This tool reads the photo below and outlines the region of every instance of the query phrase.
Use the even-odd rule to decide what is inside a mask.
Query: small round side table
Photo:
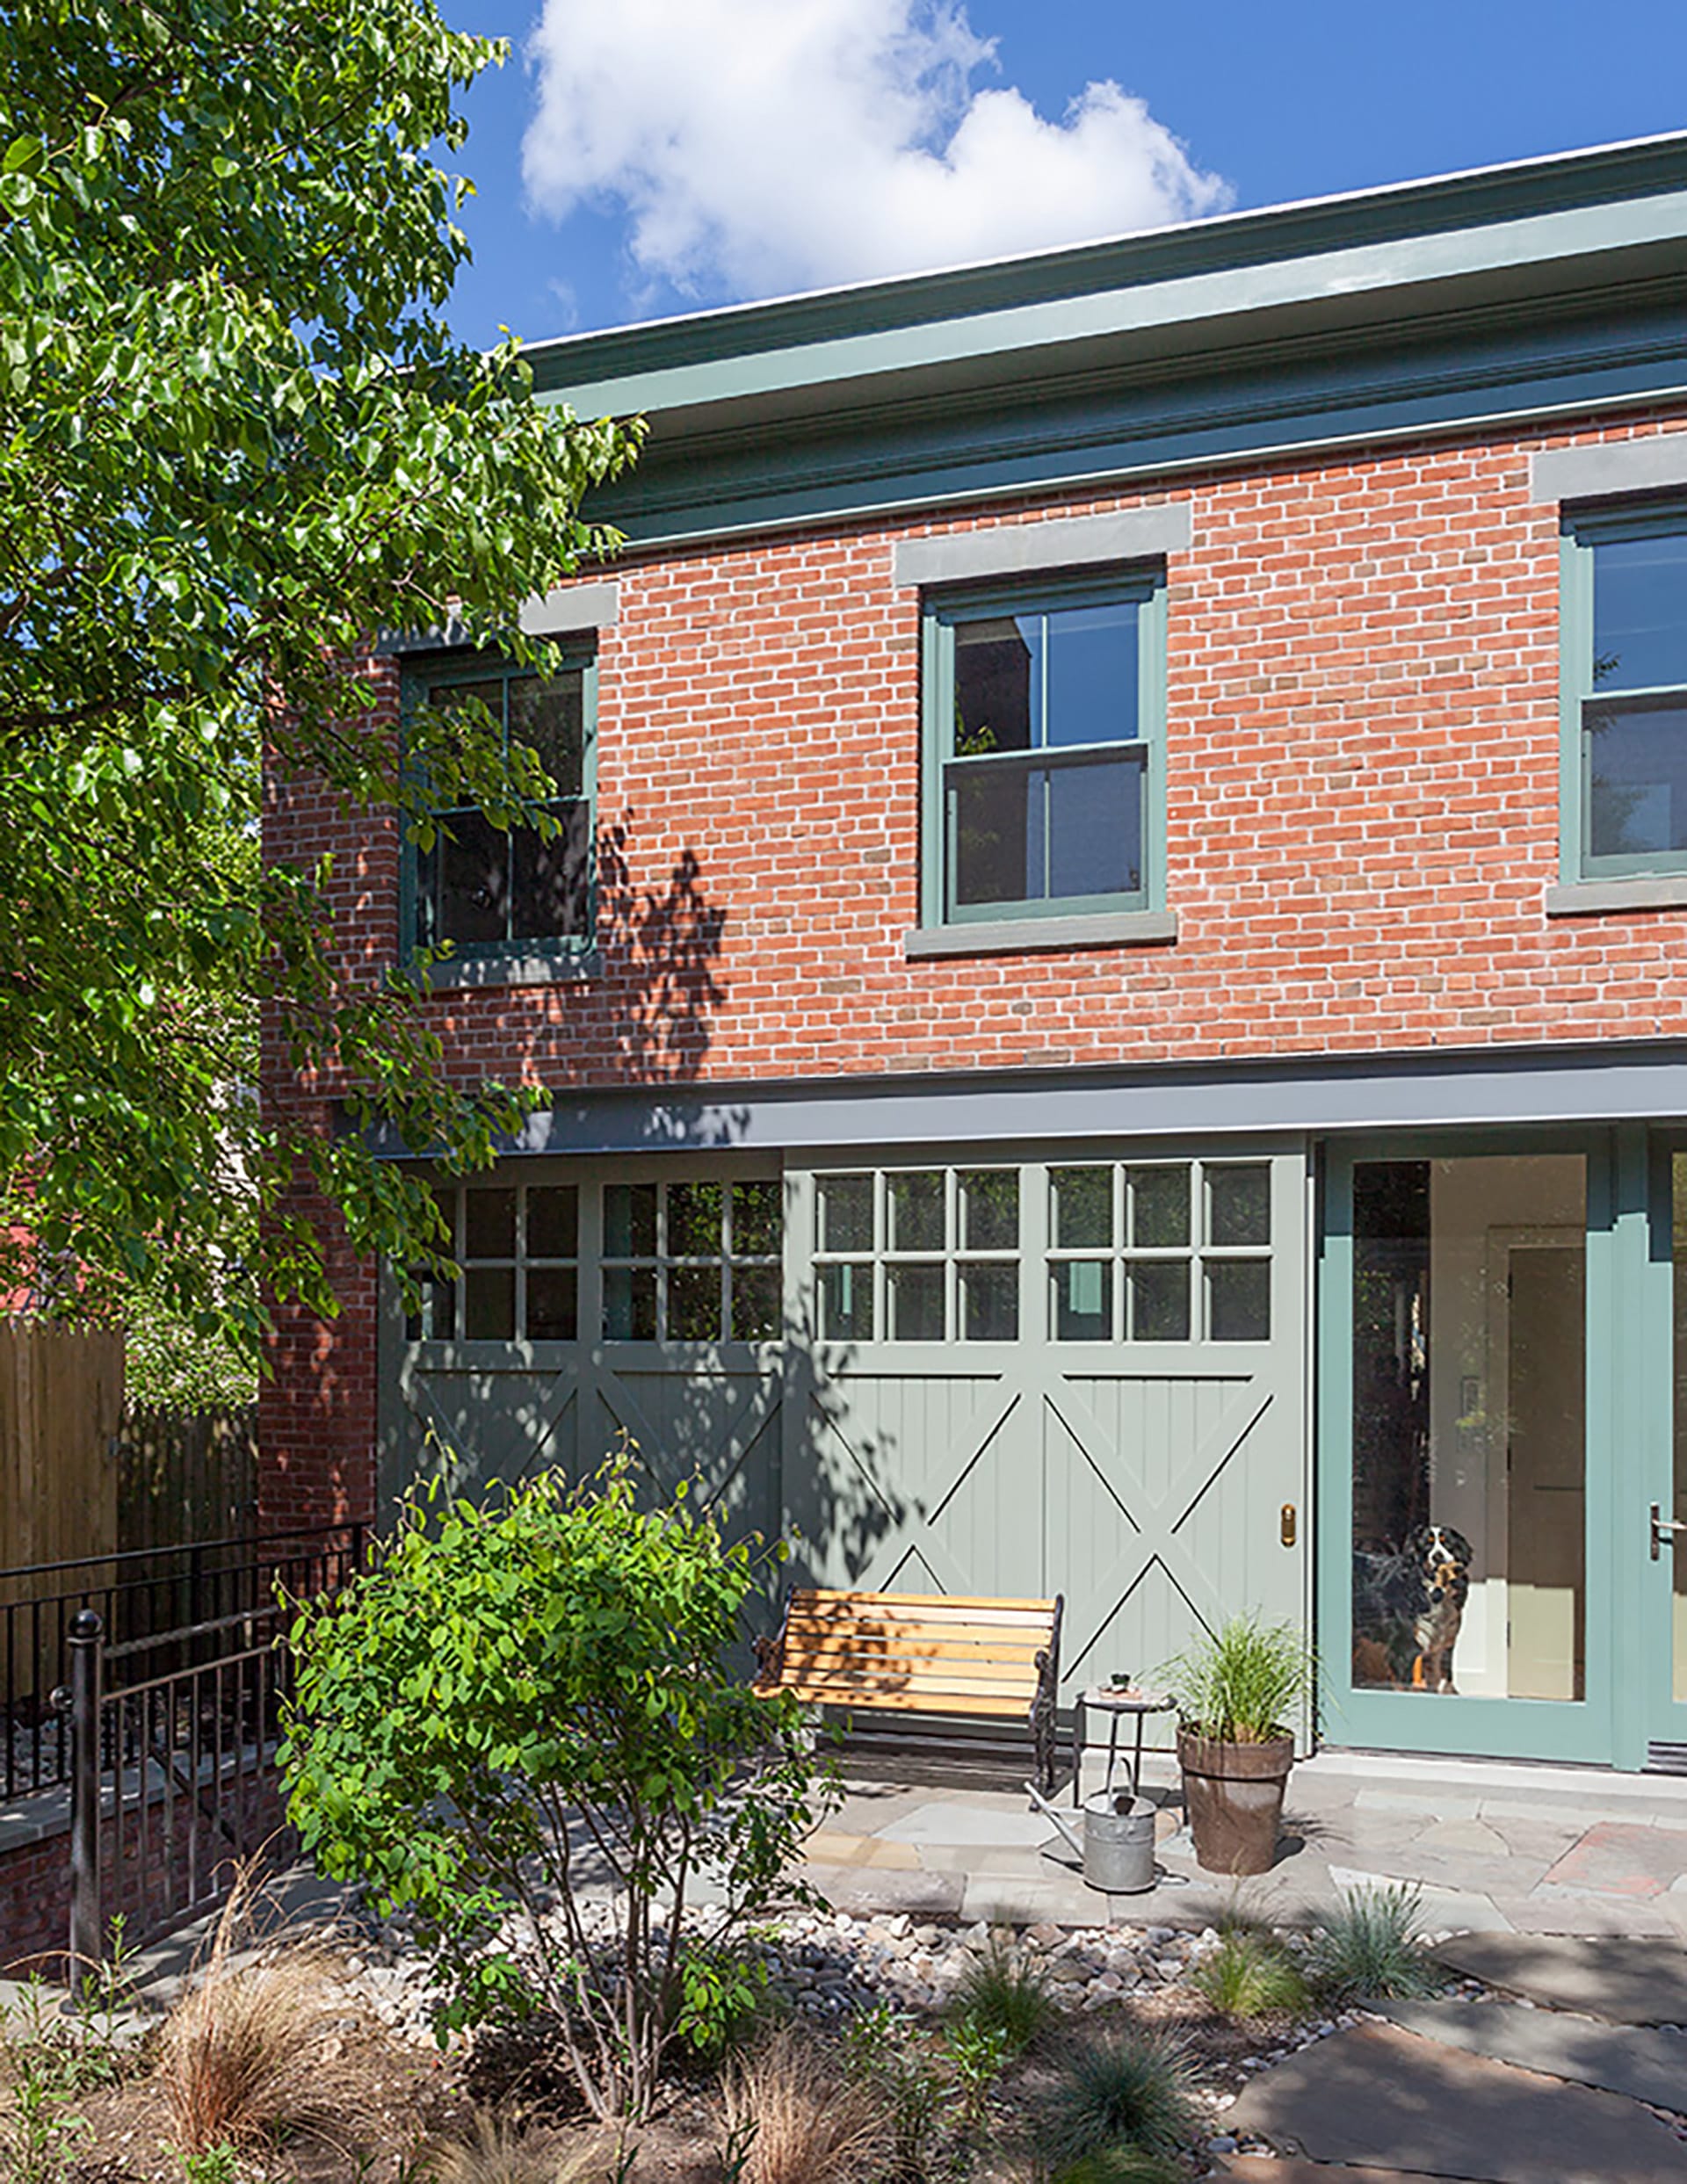
[[[1135,1725],[1133,1753],[1129,1761],[1132,1797],[1139,1794],[1145,1720],[1148,1715],[1174,1710],[1176,1700],[1167,1693],[1099,1685],[1080,1690],[1075,1701],[1073,1722],[1073,1804],[1081,1804],[1081,1771],[1089,1711],[1106,1712],[1110,1719],[1106,1787],[1111,1790],[1117,1761],[1120,1719],[1133,1718]]]

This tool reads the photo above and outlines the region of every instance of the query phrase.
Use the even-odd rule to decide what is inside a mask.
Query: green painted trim
[[[1562,283],[1585,284],[1610,253],[1687,234],[1687,140],[1679,135],[1640,146],[1196,222],[1166,231],[974,267],[544,343],[526,352],[538,389],[563,394],[583,416],[670,409],[1041,349],[1122,329],[1195,325],[1306,300],[1337,298],[1349,310],[1363,293],[1463,280],[1511,286],[1528,268],[1553,267]]]
[[[1626,1739],[1636,1767],[1645,1764],[1647,1741],[1687,1742],[1687,1702],[1676,1698],[1673,1673],[1674,1557],[1687,1553],[1687,1541],[1652,1561],[1649,1543],[1649,1505],[1655,1500],[1669,1513],[1675,1493],[1676,1383],[1672,1159],[1687,1146],[1681,1132],[1659,1130],[1649,1133],[1647,1149],[1647,1204],[1649,1248],[1635,1268],[1639,1363],[1632,1385],[1634,1461],[1618,1513],[1620,1544],[1636,1576],[1633,1587],[1640,1627],[1638,1657],[1647,1667],[1640,1694],[1645,1713]]]
[[[1140,568],[1105,575],[1029,576],[1015,583],[937,589],[922,600],[922,656],[921,929],[950,931],[1023,922],[1033,919],[1094,918],[1113,913],[1155,913],[1165,910],[1164,792],[1166,673],[1165,574]],[[944,770],[953,757],[954,624],[982,617],[1123,601],[1137,604],[1138,736],[1129,744],[1057,747],[1055,757],[1077,759],[1086,748],[1145,752],[1142,834],[1143,887],[1132,892],[1081,897],[1054,897],[983,906],[952,906],[948,900],[948,876],[953,863]]]
[[[1634,1245],[1626,1207],[1613,1182],[1610,1132],[1585,1132],[1445,1133],[1349,1139],[1329,1147],[1318,1257],[1316,1420],[1320,1561],[1317,1580],[1321,1732],[1325,1741],[1390,1750],[1633,1765],[1612,1715],[1620,1664],[1638,1659],[1619,1643],[1617,1603],[1633,1588],[1617,1586],[1609,1500],[1597,1490],[1609,1479],[1621,1423],[1616,1393],[1628,1364],[1618,1360],[1613,1338],[1627,1305],[1620,1269]],[[1574,1151],[1587,1159],[1587,1593],[1585,1699],[1576,1703],[1355,1690],[1351,1684],[1353,1170],[1365,1161]]]
[[[593,850],[589,882],[586,931],[573,937],[529,938],[466,947],[453,944],[449,957],[430,967],[430,986],[445,988],[501,982],[474,966],[509,966],[512,982],[532,982],[535,965],[546,958],[585,976],[597,965],[599,879],[596,850],[599,669],[596,648],[575,636],[558,644],[561,670],[579,672],[582,678],[582,766],[580,800],[585,804]],[[503,658],[439,653],[423,655],[406,664],[401,678],[399,711],[401,743],[406,743],[406,725],[427,690],[454,682],[469,682],[494,673],[505,679],[525,679],[525,670],[512,669]],[[417,953],[417,849],[407,828],[401,828],[399,961],[409,965]],[[402,759],[409,778],[416,779],[407,756]]]
[[[1588,845],[1590,818],[1590,750],[1582,724],[1585,706],[1594,697],[1595,549],[1603,543],[1687,531],[1687,504],[1677,498],[1672,502],[1568,514],[1561,524],[1560,563],[1560,871],[1566,884],[1687,874],[1687,850],[1596,856]],[[1613,701],[1687,692],[1618,691],[1596,693]]]

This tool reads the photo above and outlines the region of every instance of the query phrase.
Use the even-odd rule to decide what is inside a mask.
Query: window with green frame
[[[532,747],[556,786],[547,807],[560,825],[549,840],[530,825],[500,829],[473,806],[437,806],[435,842],[411,853],[407,875],[410,901],[407,927],[416,947],[435,948],[449,943],[454,958],[580,951],[589,946],[593,930],[593,796],[596,665],[591,656],[581,652],[548,679],[481,660],[439,664],[409,676],[406,690],[406,709],[424,704],[445,712],[472,698],[483,703],[506,741]]]
[[[1687,507],[1677,505],[1576,516],[1567,520],[1563,537],[1564,858],[1567,877],[1587,879],[1687,871]]]
[[[1008,589],[928,599],[924,617],[925,759],[923,921],[930,925],[1162,907],[1164,580],[1157,570],[1092,579],[1025,581]]]

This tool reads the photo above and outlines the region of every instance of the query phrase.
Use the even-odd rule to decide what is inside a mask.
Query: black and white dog
[[[1452,1527],[1430,1524],[1415,1529],[1399,1550],[1387,1552],[1355,1551],[1353,1576],[1354,1680],[1365,1685],[1387,1682],[1438,1692],[1453,1692],[1452,1656],[1467,1598],[1473,1550],[1466,1537]]]

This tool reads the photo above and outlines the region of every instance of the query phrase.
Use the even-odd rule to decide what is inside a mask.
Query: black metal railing
[[[73,1985],[99,1964],[118,1920],[129,1944],[142,1944],[206,1912],[226,1898],[237,1871],[257,1858],[285,1860],[293,1847],[283,1813],[276,1761],[283,1703],[292,1687],[293,1656],[285,1638],[289,1608],[273,1603],[188,1628],[108,1645],[98,1611],[79,1610],[66,1634],[71,1676],[61,1701],[69,1722],[74,1762],[71,1797],[69,1956]]]
[[[351,1522],[198,1542],[0,1571],[0,1781],[6,1801],[69,1785],[71,1766],[69,1718],[54,1704],[54,1694],[69,1681],[73,1653],[68,1634],[74,1617],[86,1609],[98,1616],[112,1687],[190,1669],[217,1656],[220,1642],[206,1634],[273,1609],[278,1588],[296,1597],[336,1589],[363,1566],[369,1539],[366,1524]],[[140,1648],[162,1648],[143,1661]]]

